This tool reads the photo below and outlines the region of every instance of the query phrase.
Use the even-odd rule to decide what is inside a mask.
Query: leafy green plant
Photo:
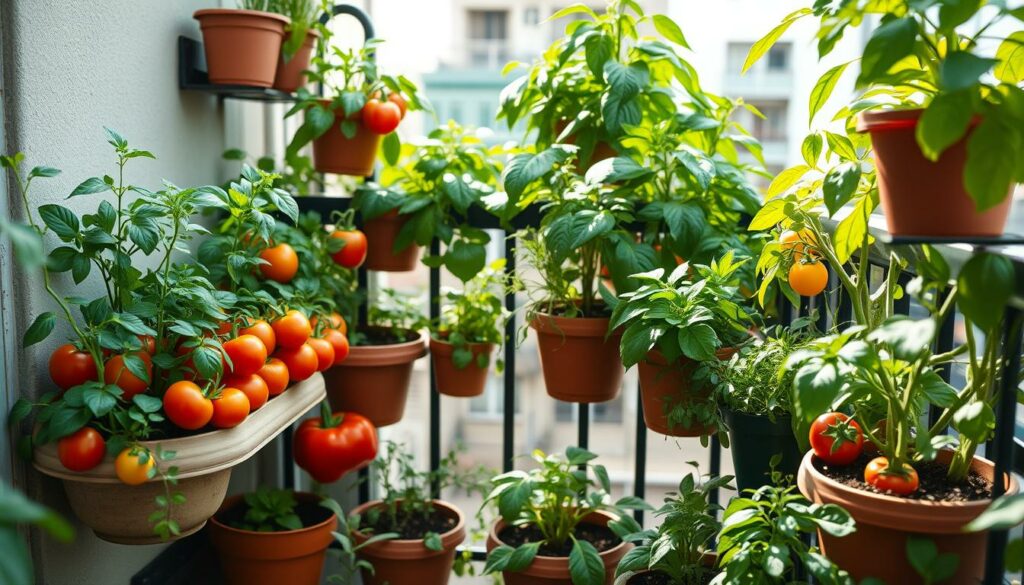
[[[717,515],[721,510],[720,506],[710,503],[709,497],[712,490],[730,487],[733,476],[712,477],[708,475],[699,477],[688,473],[680,482],[677,492],[667,494],[664,505],[655,513],[662,520],[657,529],[643,531],[629,536],[625,539],[634,542],[637,546],[626,554],[620,562],[616,571],[616,577],[630,571],[651,571],[667,576],[667,585],[703,585],[713,572],[714,558],[709,556],[721,527]],[[698,465],[694,462],[689,462],[693,467]]]
[[[570,546],[569,563],[571,579],[575,585],[599,585],[605,583],[605,570],[596,548],[589,541],[577,537],[576,528],[595,512],[607,512],[616,518],[607,525],[621,538],[642,531],[641,527],[626,510],[649,509],[649,505],[634,496],[624,497],[613,503],[610,496],[611,486],[607,471],[602,465],[591,463],[597,456],[581,448],[569,447],[564,456],[545,454],[537,449],[531,456],[538,466],[528,471],[516,470],[491,478],[492,488],[484,504],[495,502],[502,518],[508,526],[537,528],[543,538],[514,547],[504,544],[489,552],[484,573],[489,574],[504,571],[518,572],[527,569],[543,546],[558,550]]]
[[[298,530],[303,527],[301,520],[295,510],[297,504],[292,491],[283,489],[271,489],[262,485],[256,491],[245,494],[243,498],[245,509],[244,515],[240,518],[231,522],[232,526],[245,530],[263,532],[269,532]]]
[[[367,325],[371,328],[384,331],[390,338],[386,343],[397,343],[408,340],[411,333],[429,326],[428,320],[423,314],[415,297],[401,293],[389,288],[380,290],[380,296],[369,306],[367,318]],[[372,345],[381,341],[370,338],[366,331],[350,331],[350,340],[353,345]]]
[[[18,532],[19,525],[34,525],[44,530],[51,537],[63,543],[71,542],[74,537],[74,528],[55,512],[37,503],[30,500],[4,481],[0,481],[0,546],[5,552],[0,558],[0,573],[8,585],[32,585],[35,581],[31,555],[26,542]]]
[[[330,14],[330,10],[332,2],[328,0],[269,0],[268,7],[271,11],[287,16],[291,21],[287,28],[289,34],[282,46],[282,52],[286,62],[290,60],[301,47],[310,31],[316,29],[322,31],[327,28],[320,26],[319,19],[320,15],[326,13]]]
[[[853,579],[814,547],[809,546],[805,539],[818,530],[837,537],[845,536],[855,531],[855,522],[843,508],[833,504],[812,504],[800,495],[795,487],[777,471],[773,471],[771,484],[749,491],[748,497],[734,497],[726,507],[718,543],[718,561],[721,572],[712,580],[712,585],[723,585],[727,583],[772,584],[794,583],[794,572],[797,561],[818,584],[854,585]]]
[[[343,585],[349,585],[355,582],[359,573],[363,570],[373,575],[374,569],[373,564],[357,555],[359,551],[378,542],[398,538],[398,533],[382,533],[373,535],[358,544],[353,534],[358,531],[361,518],[357,517],[347,517],[337,502],[330,498],[325,498],[320,504],[332,511],[339,519],[337,531],[332,533],[334,539],[340,546],[328,548],[328,553],[337,557],[338,563],[338,572],[327,576],[327,583],[337,583]]]
[[[788,357],[807,343],[808,337],[803,333],[779,327],[763,340],[757,340],[743,347],[727,361],[711,361],[706,363],[713,371],[711,381],[715,384],[717,400],[724,407],[737,412],[768,417],[774,422],[776,416],[789,414],[792,407],[793,372],[783,371],[783,367]]]
[[[1004,495],[997,499],[980,515],[967,526],[967,530],[971,531],[994,530],[1009,530],[1024,523],[1024,494],[1018,493],[1013,495]],[[1014,538],[1007,545],[1005,559],[1006,569],[1011,572],[1019,572],[1024,570],[1024,539]]]
[[[453,363],[460,369],[468,367],[474,358],[469,344],[479,343],[504,344],[504,324],[509,315],[504,306],[504,293],[511,287],[514,291],[515,285],[504,272],[505,260],[499,258],[467,282],[463,290],[446,292],[445,299],[449,302],[443,306],[438,322],[432,328],[435,336],[455,346],[452,356]],[[479,353],[476,359],[478,368],[486,368],[490,361],[490,353]],[[503,369],[503,361],[499,359],[497,363],[498,372]]]

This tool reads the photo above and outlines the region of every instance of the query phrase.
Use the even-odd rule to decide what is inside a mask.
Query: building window
[[[780,42],[771,47],[768,52],[759,62],[754,65],[751,71],[766,71],[770,73],[783,73],[791,71],[792,42]],[[742,42],[730,42],[727,47],[727,72],[733,74],[740,73],[753,44]]]
[[[778,43],[769,49],[767,56],[767,69],[771,72],[784,72],[790,70],[790,65],[791,43]]]
[[[749,130],[754,137],[763,143],[787,141],[788,105],[788,100],[747,100],[751,105],[763,114],[764,118],[759,117],[746,110],[742,110],[737,113],[737,122]]]
[[[529,7],[524,10],[523,17],[523,22],[525,26],[537,26],[540,21],[540,10],[536,7]]]
[[[507,10],[468,10],[468,34],[469,64],[475,67],[492,68],[500,68],[509,59],[508,50],[508,18],[509,14]]]
[[[608,402],[596,403],[591,406],[591,422],[598,423],[623,423],[622,393],[618,397]],[[557,422],[572,422],[577,420],[577,415],[579,411],[579,405],[575,403],[571,403],[560,401],[555,401],[556,408],[555,413]]]

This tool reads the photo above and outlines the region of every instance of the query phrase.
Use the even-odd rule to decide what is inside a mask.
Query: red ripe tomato
[[[311,338],[305,343],[313,348],[316,353],[318,362],[317,371],[324,371],[334,365],[335,361],[335,353],[333,344],[328,340],[321,338]]]
[[[260,253],[259,257],[268,263],[259,265],[260,272],[265,278],[282,283],[288,283],[293,279],[298,269],[298,257],[296,251],[288,244],[282,243],[272,247],[266,248]]]
[[[156,341],[153,336],[145,335],[138,335],[141,345],[141,350],[147,353],[151,356],[156,355]]]
[[[344,335],[347,335],[347,323],[340,313],[334,311],[330,313],[329,320],[330,325],[327,326],[338,330]],[[319,319],[315,314],[310,320],[312,327],[315,329]]]
[[[129,402],[133,396],[144,392],[148,389],[150,382],[139,378],[125,366],[125,355],[116,355],[106,362],[104,369],[104,383],[109,384],[116,384],[122,391],[122,399]],[[153,372],[152,361],[150,354],[140,350],[134,354],[142,360],[147,375],[147,379],[151,381]]]
[[[224,321],[226,322],[221,322],[216,330],[216,334],[219,336],[223,336],[228,334],[231,332],[233,325],[230,321]]]
[[[902,471],[892,468],[886,457],[877,457],[868,463],[864,472],[865,481],[877,489],[883,491],[887,491],[897,495],[908,495],[914,493],[919,488],[919,479],[916,470],[905,463]]]
[[[223,344],[224,350],[231,362],[232,368],[230,373],[235,376],[244,377],[255,373],[261,369],[267,358],[267,349],[262,340],[254,335],[242,335]]]
[[[295,462],[319,483],[330,483],[338,480],[346,473],[366,465],[377,456],[377,433],[371,422],[363,416],[356,413],[341,413],[331,414],[328,407],[324,403],[321,416],[304,420],[294,434],[293,455]]]
[[[84,427],[73,433],[60,439],[57,446],[59,460],[64,467],[72,471],[83,472],[94,468],[101,463],[105,455],[105,441],[99,432],[89,427]]]
[[[831,412],[820,415],[812,424],[810,431],[810,443],[815,455],[827,463],[835,465],[847,465],[853,462],[860,456],[863,446],[863,435],[859,424],[843,413]]]
[[[275,396],[284,392],[288,385],[289,379],[289,371],[285,363],[276,357],[271,357],[263,367],[257,374],[261,378],[265,381],[270,396]]]
[[[290,381],[295,382],[306,380],[317,371],[319,364],[319,359],[315,350],[308,343],[304,343],[296,348],[279,348],[275,355],[278,358],[287,366]]]
[[[276,336],[272,326],[266,321],[261,319],[252,322],[247,327],[243,328],[239,331],[239,335],[253,335],[259,338],[263,343],[266,348],[267,354],[272,354],[276,347]]]
[[[244,393],[249,401],[250,412],[258,409],[266,403],[269,397],[269,387],[267,382],[263,378],[256,374],[252,374],[247,376],[241,377],[233,376],[225,379],[224,384],[226,387],[236,388]]]
[[[49,373],[54,383],[63,390],[71,388],[92,380],[98,380],[98,370],[92,355],[87,352],[79,351],[73,344],[64,344],[56,349],[51,355],[49,361]]]
[[[332,232],[329,237],[342,240],[346,243],[341,249],[332,255],[334,262],[346,268],[355,269],[362,265],[366,258],[367,254],[367,239],[364,233],[358,230],[336,230]]]
[[[398,105],[392,102],[382,102],[378,99],[374,98],[367,101],[362,110],[362,121],[364,126],[371,131],[377,134],[385,135],[390,133],[398,127],[402,117],[401,111]]]
[[[208,424],[213,416],[214,408],[211,400],[204,395],[200,387],[191,381],[182,380],[173,384],[166,390],[163,399],[163,407],[168,419],[179,427],[188,430],[196,430]]]
[[[407,112],[408,106],[407,102],[401,94],[397,93],[391,93],[388,97],[388,101],[393,103],[398,106],[401,114],[401,119],[405,118]]]
[[[220,392],[220,396],[212,400],[213,412],[211,423],[218,428],[232,428],[243,422],[250,412],[250,404],[246,394],[237,388],[225,387]]]
[[[312,333],[312,326],[309,320],[302,312],[295,310],[290,310],[283,316],[274,321],[272,324],[273,329],[276,335],[277,343],[280,348],[295,348],[303,345]]]
[[[350,348],[349,343],[346,336],[337,329],[327,328],[322,332],[322,338],[330,342],[334,349],[334,365],[339,364],[348,356]]]

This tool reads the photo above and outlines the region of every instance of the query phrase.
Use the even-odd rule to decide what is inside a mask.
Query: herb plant
[[[331,3],[327,0],[269,0],[269,10],[287,16],[291,21],[287,28],[288,36],[282,46],[282,51],[285,61],[290,60],[301,47],[310,31],[316,29],[322,30],[326,28],[320,26],[319,18],[322,13],[329,13]]]
[[[463,291],[450,291],[444,296],[448,303],[443,306],[439,320],[433,328],[435,336],[455,346],[452,356],[453,363],[460,369],[469,366],[473,359],[473,352],[468,344],[483,343],[502,345],[504,341],[504,324],[509,315],[504,306],[503,292],[513,285],[504,271],[505,259],[498,259],[466,283]],[[479,353],[476,358],[476,366],[486,368],[490,361],[490,353]],[[500,373],[504,362],[499,359],[496,367]]]
[[[381,289],[381,295],[369,307],[367,318],[369,327],[384,331],[388,335],[390,340],[385,343],[398,343],[407,341],[412,332],[418,331],[428,326],[428,321],[423,314],[415,297],[401,293],[389,288]],[[353,331],[349,337],[353,345],[371,345],[381,341],[372,339],[365,331]]]
[[[261,532],[271,532],[297,530],[303,528],[301,520],[295,511],[297,503],[291,490],[273,489],[262,486],[255,491],[245,494],[243,498],[245,505],[245,513],[243,517],[232,522],[232,526],[245,530]]]
[[[776,416],[789,414],[792,407],[793,372],[784,371],[783,366],[790,355],[805,345],[808,339],[800,333],[778,328],[765,339],[756,341],[743,347],[727,361],[709,362],[709,366],[714,372],[712,382],[716,384],[716,394],[721,405],[731,410],[751,415],[766,416],[774,422]]]

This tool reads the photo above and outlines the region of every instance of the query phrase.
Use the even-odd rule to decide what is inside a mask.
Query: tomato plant
[[[323,402],[319,417],[304,420],[299,426],[294,435],[293,454],[296,464],[308,473],[318,483],[332,483],[339,480],[345,474],[368,464],[376,457],[378,444],[376,429],[368,419],[356,413],[331,413],[329,406]]]
[[[867,483],[882,491],[887,491],[899,495],[908,495],[914,493],[919,488],[919,478],[915,469],[908,464],[903,466],[902,470],[891,467],[886,457],[877,457],[868,463],[864,471],[864,478]]]
[[[861,454],[864,440],[860,425],[856,421],[841,413],[833,412],[820,415],[811,426],[810,433],[810,444],[816,456],[829,464],[838,465],[848,465],[854,462]]]
[[[84,427],[68,436],[61,438],[58,442],[58,456],[61,463],[67,469],[79,472],[86,471],[95,467],[101,463],[106,453],[106,444],[100,433],[91,427]]]

